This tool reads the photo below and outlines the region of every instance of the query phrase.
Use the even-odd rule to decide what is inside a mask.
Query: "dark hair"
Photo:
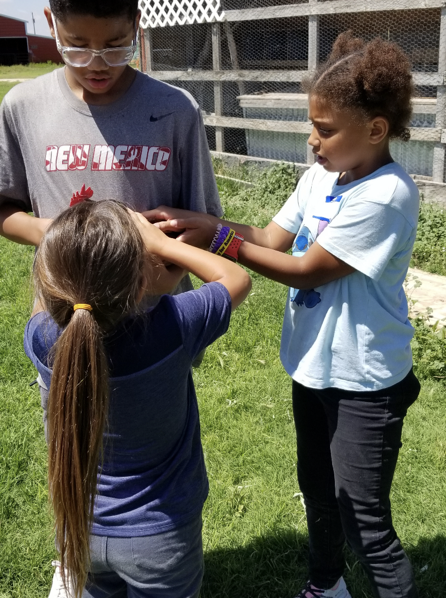
[[[55,346],[53,368],[48,405],[49,483],[50,495],[55,517],[56,538],[61,557],[61,571],[65,582],[65,566],[69,573],[76,597],[80,597],[85,583],[90,559],[89,540],[104,431],[108,410],[108,367],[103,344],[103,333],[114,328],[121,319],[136,309],[144,274],[148,267],[148,257],[141,236],[128,211],[123,205],[113,201],[90,202],[85,201],[65,211],[56,218],[44,236],[36,256],[34,279],[38,297],[57,324],[64,329]],[[92,312],[82,309],[72,310],[76,303],[86,303],[92,306]]]
[[[50,7],[52,12],[59,21],[64,22],[69,15],[85,15],[92,16],[96,18],[109,18],[125,16],[131,21],[135,21],[138,10],[138,0],[50,0]]]
[[[363,40],[353,36],[352,32],[348,31],[339,35],[326,62],[318,68],[312,76],[303,83],[304,90],[326,100],[338,108],[356,110],[368,119],[378,116],[385,117],[389,123],[389,137],[408,141],[410,137],[409,126],[412,111],[411,98],[414,90],[409,59],[397,44],[377,38],[367,43]]]

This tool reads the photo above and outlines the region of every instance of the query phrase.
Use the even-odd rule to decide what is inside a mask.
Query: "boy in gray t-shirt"
[[[19,243],[37,245],[50,220],[70,204],[70,198],[119,199],[138,211],[150,210],[161,204],[221,215],[221,209],[199,106],[187,92],[153,79],[131,68],[128,64],[134,53],[135,39],[140,17],[136,0],[51,0],[45,14],[66,67],[17,86],[6,95],[0,109],[0,234]],[[31,210],[38,219],[27,215]]]
[[[0,234],[16,242],[38,246],[45,231],[52,219],[72,203],[87,197],[95,199],[118,199],[140,212],[155,208],[161,204],[214,214],[218,217],[222,214],[203,123],[198,105],[188,93],[135,71],[128,64],[133,57],[140,16],[137,0],[50,0],[51,9],[45,8],[46,17],[66,67],[19,85],[6,95],[0,109]],[[50,598],[67,596],[61,581],[60,570],[57,566]],[[177,292],[192,288],[187,276],[179,284]]]

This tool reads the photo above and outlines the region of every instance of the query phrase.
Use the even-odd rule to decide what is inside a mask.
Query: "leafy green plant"
[[[414,365],[414,369],[419,379],[425,380],[432,378],[438,379],[446,382],[446,329],[440,326],[438,322],[433,325],[429,325],[426,318],[418,317],[412,320],[412,324],[415,330],[415,335],[412,344],[412,348]]]
[[[429,203],[421,200],[417,236],[414,246],[412,261],[412,265],[429,272],[442,275],[446,275],[446,210],[438,205]]]

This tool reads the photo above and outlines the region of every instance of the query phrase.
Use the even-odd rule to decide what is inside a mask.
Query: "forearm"
[[[236,264],[231,261],[202,250],[190,245],[186,245],[175,240],[171,239],[167,239],[158,255],[163,259],[167,260],[176,265],[187,270],[205,282],[218,282],[224,285],[228,290],[231,296],[233,310],[237,307],[247,295],[251,287],[251,281],[249,275],[241,268]]]
[[[343,262],[322,248],[318,243],[314,244],[307,253],[299,257],[291,255],[274,250],[254,245],[248,242],[243,242],[240,247],[238,256],[239,262],[260,274],[284,285],[305,290],[311,289],[325,284],[354,272],[354,268]]]
[[[211,243],[213,234],[215,231],[218,224],[232,228],[242,235],[246,241],[264,247],[271,247],[270,235],[268,233],[267,228],[263,229],[253,226],[234,222],[213,216],[208,214],[204,215],[191,213],[194,217],[201,217],[206,220],[212,225],[209,230],[211,231],[208,236],[209,243],[203,248],[207,248]]]
[[[21,244],[38,246],[45,231],[51,221],[47,219],[34,218],[21,210],[16,206],[12,204],[3,204],[0,208],[0,234],[8,239]]]
[[[277,251],[267,248],[261,247],[245,241],[242,244],[239,250],[238,259],[240,263],[265,277],[285,285],[298,288],[313,288],[311,277],[307,275],[301,266],[302,259]]]
[[[181,243],[173,239],[167,239],[159,255],[161,258],[173,263],[178,266],[187,270],[205,282],[214,282],[232,273],[238,274],[240,270],[239,266],[229,260],[220,257],[192,246]]]
[[[173,232],[177,234],[179,239],[184,242],[205,249],[209,247],[216,230],[218,224],[225,226],[229,226],[244,236],[247,241],[260,246],[269,247],[274,247],[274,239],[271,238],[271,227],[269,226],[263,229],[222,219],[212,215],[167,207],[161,206],[158,208],[147,212],[143,212],[143,216],[147,218],[150,222],[155,223],[165,233]]]

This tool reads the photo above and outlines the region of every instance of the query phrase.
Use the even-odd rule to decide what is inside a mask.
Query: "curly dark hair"
[[[52,12],[59,21],[64,22],[69,15],[85,15],[92,16],[96,18],[109,18],[125,16],[129,18],[129,20],[134,21],[138,11],[138,0],[50,0],[50,7]]]
[[[363,117],[370,119],[380,115],[389,121],[389,137],[406,141],[410,140],[409,124],[412,112],[411,99],[414,89],[411,73],[411,65],[408,58],[397,44],[376,38],[369,42],[354,37],[350,30],[339,35],[326,62],[318,68],[310,78],[303,82],[303,88],[309,95],[313,94],[326,100],[338,108],[357,110]]]

